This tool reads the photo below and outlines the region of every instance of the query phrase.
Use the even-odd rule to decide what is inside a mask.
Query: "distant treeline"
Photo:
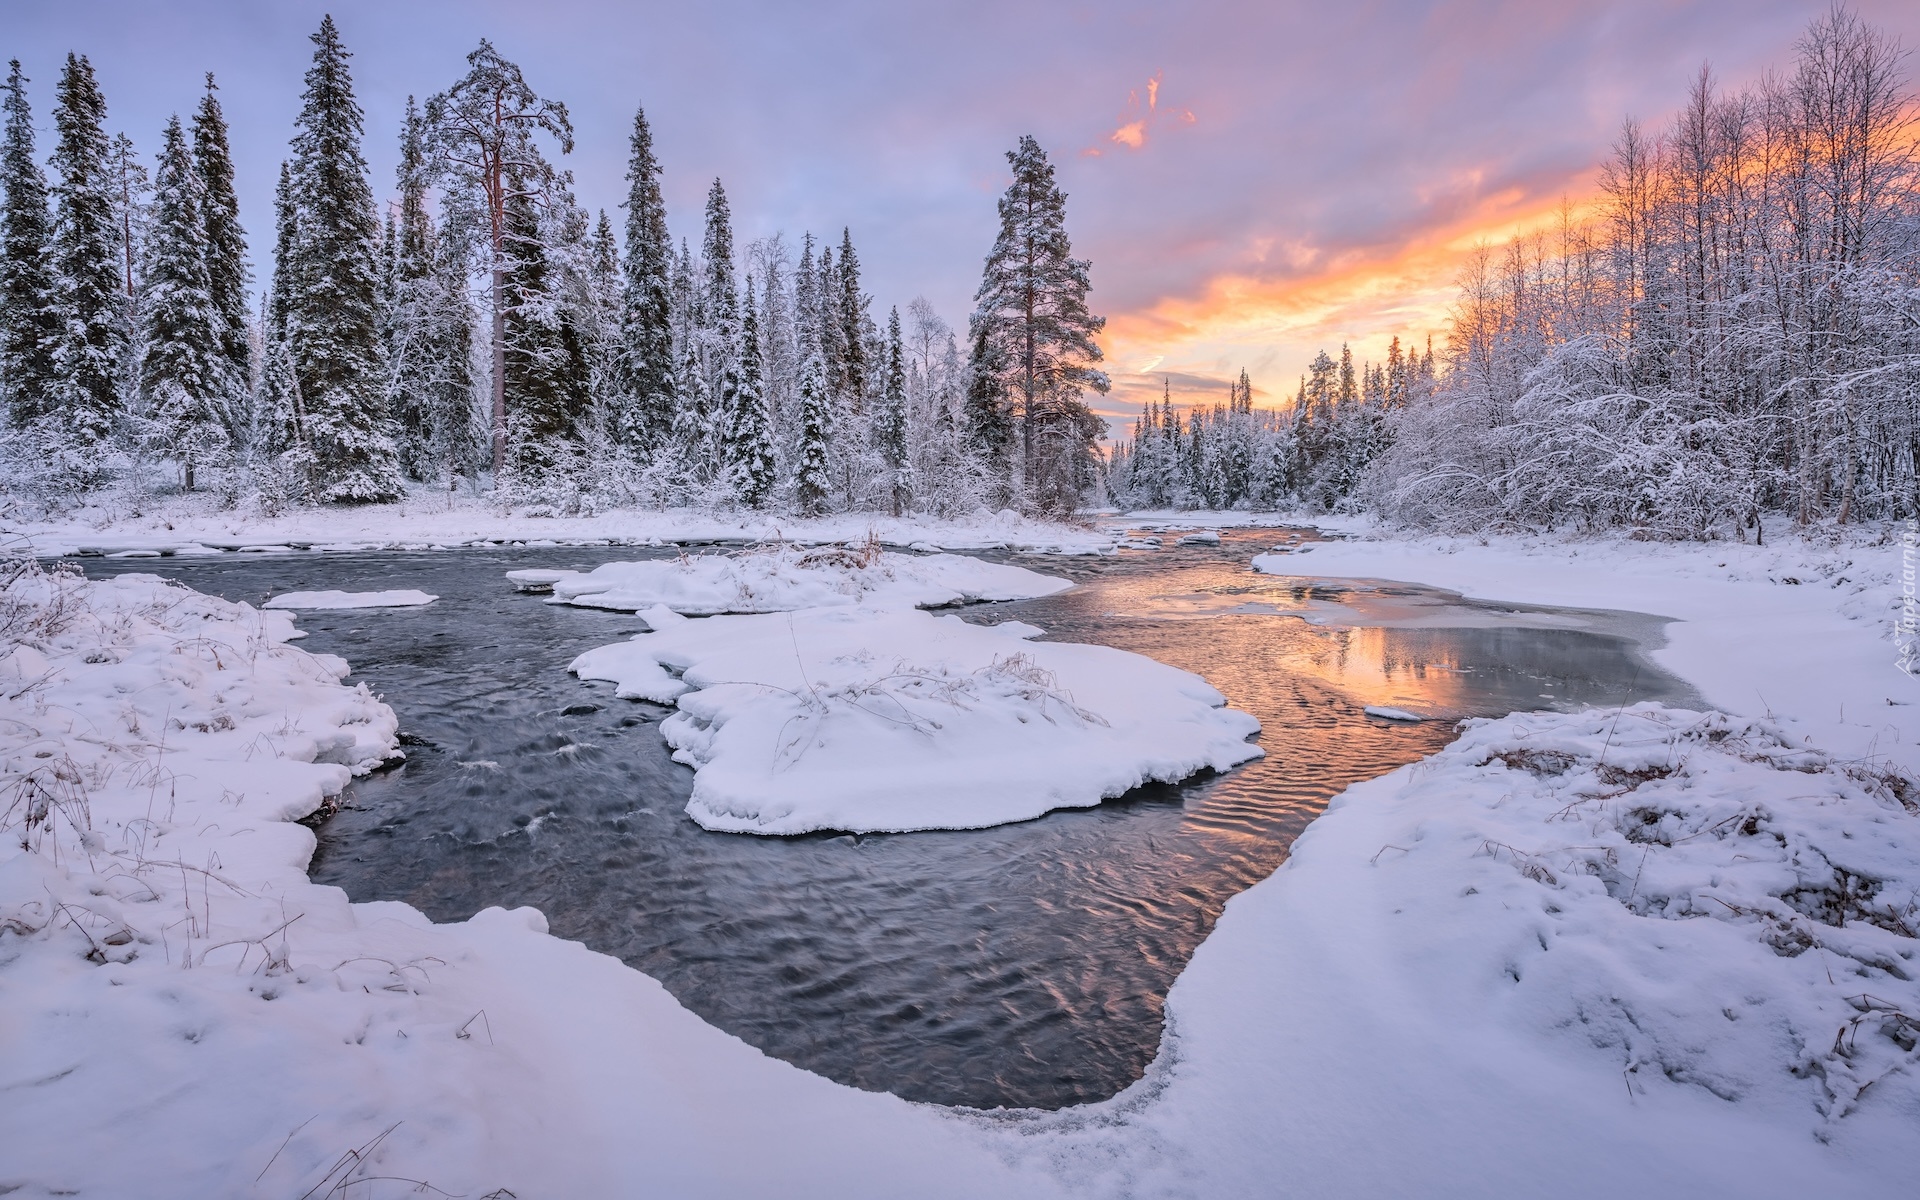
[[[1920,516],[1920,115],[1895,42],[1840,8],[1811,23],[1792,68],[1743,91],[1723,93],[1703,69],[1681,111],[1658,137],[1627,121],[1602,175],[1603,201],[1589,218],[1565,213],[1556,230],[1476,253],[1464,273],[1441,360],[1396,397],[1391,380],[1328,407],[1324,354],[1306,394],[1282,415],[1250,412],[1244,401],[1179,421],[1164,410],[1147,418],[1115,461],[1114,493],[1125,502],[1369,508],[1397,521],[1432,527],[1638,527],[1663,536],[1757,536],[1762,513],[1785,513],[1803,522]]]

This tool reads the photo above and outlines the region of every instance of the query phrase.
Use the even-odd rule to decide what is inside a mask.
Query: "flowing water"
[[[1687,687],[1640,656],[1661,628],[1652,618],[1470,603],[1428,588],[1253,575],[1247,561],[1286,533],[1228,533],[1222,545],[1170,548],[1096,560],[1010,556],[1027,567],[1074,577],[1082,586],[1047,600],[971,607],[967,619],[1032,621],[1055,639],[1106,643],[1200,673],[1262,721],[1265,758],[1221,776],[1141,789],[1103,805],[982,831],[774,839],[704,832],[683,813],[692,771],[672,762],[655,726],[670,709],[612,698],[610,684],[583,684],[564,670],[576,653],[638,631],[631,616],[551,605],[508,589],[504,571],[674,553],[626,548],[543,548],[89,561],[90,575],[150,570],[237,601],[293,590],[419,588],[442,597],[428,608],[301,613],[305,649],[338,654],[401,715],[407,763],[356,782],[344,808],[322,824],[311,876],[360,900],[405,900],[437,920],[460,920],[487,906],[537,905],[557,936],[579,940],[659,979],[688,1009],[770,1054],[850,1085],[948,1104],[1056,1107],[1108,1097],[1139,1076],[1158,1048],[1165,994],[1230,897],[1273,872],[1300,831],[1341,788],[1439,750],[1459,717],[1648,699],[1698,703]],[[1414,726],[1364,715],[1369,703],[1411,708],[1436,718]]]

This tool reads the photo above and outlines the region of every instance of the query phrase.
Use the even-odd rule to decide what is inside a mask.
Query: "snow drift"
[[[687,621],[660,606],[641,614],[656,631],[582,654],[569,668],[585,679],[613,681],[618,695],[679,705],[661,727],[678,760],[697,769],[688,811],[706,829],[790,835],[819,830],[870,832],[983,827],[1032,818],[1057,808],[1090,806],[1151,781],[1176,782],[1204,769],[1225,770],[1263,753],[1246,740],[1260,725],[1198,676],[1107,646],[1025,641],[1041,631],[1030,625],[982,626],[914,610],[846,606]]]
[[[556,603],[634,612],[661,605],[683,614],[768,613],[816,607],[864,604],[933,608],[969,602],[1026,599],[1056,594],[1073,586],[1071,581],[1016,567],[948,553],[919,556],[887,552],[872,543],[804,549],[788,546],[756,548],[735,553],[607,563],[589,572],[520,571],[508,577],[521,590],[551,590]]]
[[[1797,1110],[1817,1138],[1871,1097],[1882,1118],[1920,1119],[1920,981],[1920,792],[1906,776],[1829,758],[1764,721],[1646,705],[1471,722],[1459,741],[1432,759],[1345,794],[1298,842],[1295,862],[1344,892],[1364,887],[1396,912],[1380,944],[1361,956],[1418,970],[1429,1005],[1490,1014],[1525,1055],[1562,1042],[1557,1054],[1596,1056],[1619,1070],[1632,1094],[1677,1087],[1762,1109]],[[1355,862],[1325,852],[1334,837],[1373,856]],[[1357,843],[1339,832],[1365,828]]]

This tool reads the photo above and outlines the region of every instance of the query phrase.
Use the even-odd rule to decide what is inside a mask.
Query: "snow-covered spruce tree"
[[[224,462],[230,442],[225,401],[229,377],[219,338],[223,317],[214,306],[208,276],[207,233],[202,210],[202,183],[177,115],[165,127],[157,179],[154,220],[146,257],[146,298],[139,382],[145,409],[145,427],[157,449],[180,464],[185,490],[194,490],[198,468]]]
[[[687,498],[700,498],[716,478],[714,399],[700,358],[698,329],[690,326],[682,335],[681,359],[675,385],[676,405],[668,466],[673,473],[676,488]]]
[[[883,490],[888,496],[892,515],[899,516],[911,493],[908,445],[908,416],[904,354],[901,325],[898,308],[890,310],[883,382],[873,421],[873,438],[874,448],[884,473]]]
[[[1033,137],[1025,137],[1007,157],[1015,177],[999,203],[1000,231],[987,258],[974,313],[974,329],[986,335],[1001,385],[1017,405],[1023,481],[1031,501],[1040,511],[1061,515],[1071,511],[1092,479],[1096,441],[1103,427],[1081,398],[1085,390],[1108,391],[1108,377],[1094,366],[1103,356],[1095,339],[1105,322],[1088,311],[1089,262],[1073,258],[1065,224],[1065,196],[1055,184],[1053,167]]]
[[[473,437],[472,304],[468,290],[466,238],[458,227],[460,205],[452,205],[452,218],[437,229],[427,207],[428,177],[423,118],[410,97],[403,125],[396,179],[399,196],[386,263],[383,323],[390,411],[396,415],[399,457],[409,478],[453,488],[456,480],[479,471],[481,446]]]
[[[103,477],[110,440],[121,415],[121,382],[129,339],[125,321],[126,301],[108,177],[109,141],[104,131],[105,104],[87,59],[69,54],[57,88],[58,102],[53,115],[58,140],[51,161],[61,180],[54,189],[55,219],[52,246],[56,308],[61,327],[54,362],[49,453],[58,457],[55,475],[72,484],[89,486]]]
[[[115,449],[138,451],[151,445],[145,425],[145,402],[139,386],[142,332],[146,324],[145,248],[151,239],[153,212],[151,176],[135,145],[125,133],[117,133],[110,139],[106,175],[121,281],[121,322],[127,332],[117,373],[120,391]],[[137,487],[145,482],[139,477],[146,463],[143,455],[136,453],[127,460]]]
[[[831,247],[822,245],[814,273],[816,306],[813,336],[820,353],[827,387],[837,397],[845,394],[847,348],[844,324],[840,317],[840,299],[842,288],[838,266]]]
[[[364,118],[352,91],[347,52],[329,15],[312,38],[317,48],[305,82],[289,174],[295,233],[287,273],[284,320],[299,394],[304,442],[312,463],[314,499],[331,502],[376,502],[397,499],[403,488],[387,407],[376,308],[378,225],[360,144]]]
[[[794,288],[795,272],[784,238],[779,233],[754,241],[747,254],[752,271],[761,282],[757,311],[764,399],[768,410],[777,478],[790,477],[792,434],[797,418],[797,390],[800,359]]]
[[[585,226],[585,210],[577,210],[585,233],[578,246],[570,247],[565,259],[568,297],[580,331],[588,369],[589,412],[582,428],[587,503],[597,506],[604,502],[628,504],[644,498],[649,490],[641,473],[639,458],[620,436],[621,423],[628,406],[623,382],[621,322],[624,287],[618,238],[606,209],[600,209],[590,229]]]
[[[967,364],[964,421],[967,441],[987,480],[988,501],[998,509],[1013,500],[1013,453],[1015,445],[1014,411],[1005,381],[1005,361],[1002,349],[993,337],[989,325],[977,318],[970,320],[972,343]]]
[[[298,233],[289,163],[282,162],[276,186],[274,265],[262,304],[261,327],[262,342],[260,378],[256,382],[246,441],[257,468],[291,476],[275,486],[290,502],[308,499],[309,482],[305,457],[296,464],[278,462],[305,442],[287,320]]]
[[[743,294],[736,368],[737,382],[726,428],[725,445],[729,483],[735,499],[744,506],[757,509],[764,506],[772,494],[776,482],[771,423],[765,398],[758,321],[753,296],[753,278],[749,273]]]
[[[825,376],[825,370],[818,350],[810,349],[801,369],[799,388],[799,413],[795,452],[794,507],[802,516],[817,516],[826,511],[831,495],[832,479],[829,467],[829,444],[832,437],[832,402]]]
[[[432,274],[423,289],[423,310],[419,315],[420,359],[430,368],[425,383],[430,435],[428,444],[437,467],[436,476],[451,490],[460,477],[476,482],[490,461],[490,409],[481,394],[482,370],[476,359],[475,333],[477,314],[469,286],[471,241],[445,221],[435,241]]]
[[[231,435],[236,438],[244,434],[246,401],[250,383],[251,349],[248,291],[250,280],[245,233],[241,225],[227,123],[217,97],[213,74],[206,74],[206,88],[193,123],[193,156],[202,189],[202,216],[206,233],[206,262],[210,301],[219,318],[217,337],[223,371],[219,401]]]
[[[565,104],[540,98],[525,81],[520,67],[502,58],[484,38],[468,58],[469,72],[449,89],[428,99],[425,122],[433,178],[456,196],[480,209],[484,219],[474,224],[485,233],[491,259],[493,456],[496,473],[505,468],[508,442],[509,412],[506,390],[507,278],[510,252],[505,239],[509,201],[552,186],[555,172],[539,149],[537,135],[548,134],[563,155],[572,152],[573,133]]]
[[[50,259],[52,232],[46,181],[35,155],[35,133],[19,60],[12,60],[6,85],[5,126],[0,142],[0,399],[10,423],[15,429],[28,427],[47,412],[54,378],[54,355],[60,332]]]
[[[532,191],[510,175],[505,182],[506,204],[504,238],[507,269],[504,273],[505,334],[502,358],[505,403],[510,414],[509,469],[518,487],[538,487],[550,484],[554,468],[576,462],[590,405],[586,354],[568,306],[558,289]]]
[[[673,258],[660,179],[661,167],[653,151],[651,132],[642,109],[637,109],[630,141],[626,230],[625,283],[620,320],[621,352],[622,415],[616,427],[619,439],[646,459],[662,451],[671,435],[675,405],[672,302],[669,289]]]
[[[730,209],[721,180],[716,178],[709,190],[704,221],[702,260],[704,272],[697,311],[699,324],[713,335],[709,351],[717,357],[729,350],[738,316],[738,306]],[[709,370],[717,370],[717,361]]]
[[[845,396],[851,398],[856,413],[861,410],[870,384],[871,365],[867,350],[870,299],[861,291],[860,265],[850,235],[850,229],[843,226],[843,236],[839,258],[834,261],[836,293],[831,299],[839,327],[837,342],[841,355],[838,385]]]
[[[427,181],[422,119],[415,98],[409,95],[404,112],[396,177],[399,198],[387,217],[382,247],[380,312],[389,410],[395,421],[396,450],[403,470],[411,479],[424,481],[437,475],[439,463],[434,454],[430,378],[437,365],[428,360],[425,333],[428,282],[433,274],[433,228],[427,208]]]

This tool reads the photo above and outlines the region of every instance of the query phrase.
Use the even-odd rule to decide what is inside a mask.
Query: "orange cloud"
[[[1207,279],[1188,294],[1167,296],[1133,310],[1110,314],[1105,339],[1106,356],[1117,367],[1114,392],[1101,407],[1117,416],[1136,406],[1144,390],[1159,396],[1161,371],[1173,376],[1176,403],[1223,402],[1227,383],[1244,366],[1252,372],[1257,392],[1270,404],[1282,403],[1317,350],[1335,352],[1345,342],[1359,359],[1382,360],[1391,337],[1419,346],[1429,334],[1441,346],[1460,268],[1475,248],[1550,229],[1559,219],[1563,201],[1515,187],[1483,198],[1456,217],[1423,228],[1396,246],[1338,251],[1263,236],[1248,247],[1247,262],[1282,269],[1277,276],[1232,271]]]
[[[1164,72],[1156,72],[1146,83],[1146,101],[1143,109],[1138,90],[1130,91],[1125,109],[1119,117],[1120,125],[1107,135],[1107,141],[1124,147],[1131,151],[1138,151],[1146,145],[1151,129],[1163,119],[1173,119],[1185,124],[1193,124],[1196,119],[1191,110],[1166,111],[1159,108],[1158,99]],[[1097,157],[1104,152],[1103,147],[1096,145],[1081,151],[1084,156]]]

